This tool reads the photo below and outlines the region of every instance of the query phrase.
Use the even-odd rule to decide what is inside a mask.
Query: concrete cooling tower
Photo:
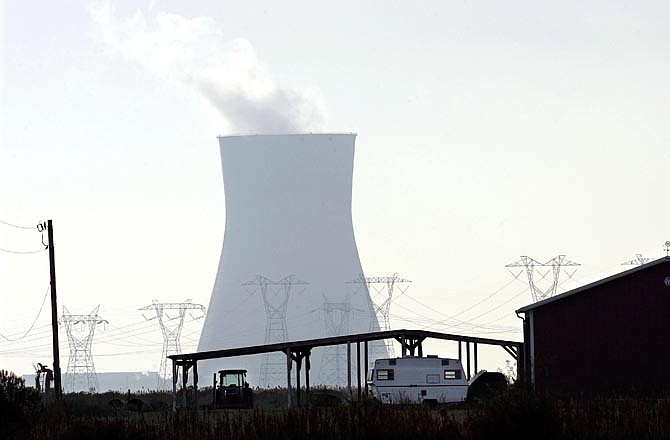
[[[227,136],[219,138],[223,172],[226,214],[224,241],[217,275],[198,347],[200,351],[379,330],[366,285],[350,282],[361,277],[362,271],[353,231],[351,204],[355,134],[294,134],[278,135]],[[246,368],[252,386],[286,385],[286,357],[280,353],[209,361],[199,367],[203,373],[225,368]],[[342,385],[346,383],[346,347],[333,347],[313,350],[311,378],[318,383]]]

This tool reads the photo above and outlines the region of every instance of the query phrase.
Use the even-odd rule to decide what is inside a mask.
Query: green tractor
[[[247,370],[239,369],[232,369],[230,370],[220,370],[218,373],[218,382],[216,372],[214,375],[214,385],[213,408],[253,408],[253,393],[246,379]]]

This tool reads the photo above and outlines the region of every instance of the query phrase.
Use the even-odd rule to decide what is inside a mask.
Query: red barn
[[[524,342],[526,378],[536,391],[560,394],[656,394],[669,392],[668,374],[670,363],[670,266],[670,257],[665,257],[522,308],[516,314],[524,313]]]

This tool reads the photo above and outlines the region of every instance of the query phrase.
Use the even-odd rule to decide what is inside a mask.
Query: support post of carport
[[[365,395],[367,398],[368,392],[368,371],[369,365],[368,367],[369,362],[368,357],[368,340],[364,341],[364,379],[363,377],[364,383],[364,387]]]
[[[357,391],[358,399],[360,402],[361,398],[361,358],[360,341],[357,341],[356,345],[357,347]]]
[[[352,393],[352,383],[351,358],[351,342],[347,342],[347,383],[348,391],[351,396]]]
[[[177,403],[177,391],[176,387],[177,381],[177,368],[175,359],[172,359],[172,381],[173,397],[173,401],[172,405],[173,411],[176,411]]]
[[[193,360],[193,405],[196,410],[198,407],[198,379],[197,360]]]
[[[184,408],[187,408],[187,389],[188,373],[187,364],[182,361],[182,404]]]
[[[458,358],[462,365],[462,341],[459,340],[458,343]]]
[[[301,405],[301,372],[302,360],[301,353],[297,353],[295,358],[296,368],[296,403],[299,408]]]
[[[310,400],[310,367],[311,369],[310,360],[311,350],[308,350],[305,356],[305,394],[306,406],[310,407],[309,406]]]
[[[287,367],[287,406],[290,408],[292,404],[291,387],[291,370],[292,364],[291,353],[289,348],[286,349]]]
[[[476,342],[473,343],[474,355],[474,370],[473,374],[475,374],[476,375],[478,371],[478,347]]]
[[[467,366],[467,370],[466,375],[468,380],[472,379],[471,378],[471,367],[470,348],[470,344],[467,340],[466,343],[466,354]]]

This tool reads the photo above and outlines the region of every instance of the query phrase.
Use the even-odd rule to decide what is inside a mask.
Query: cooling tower
[[[340,315],[338,332],[357,333],[379,329],[366,285],[347,283],[363,274],[352,225],[351,202],[355,134],[294,134],[290,135],[259,135],[219,137],[223,174],[226,214],[224,239],[220,261],[198,350],[213,350],[274,342],[332,336],[333,328],[326,323],[336,315]],[[224,368],[247,368],[252,386],[285,385],[286,360],[280,357],[256,356],[208,361],[200,369],[209,372]],[[323,349],[312,352],[312,381],[328,383],[331,376],[318,373],[347,367],[342,350],[326,354]]]

